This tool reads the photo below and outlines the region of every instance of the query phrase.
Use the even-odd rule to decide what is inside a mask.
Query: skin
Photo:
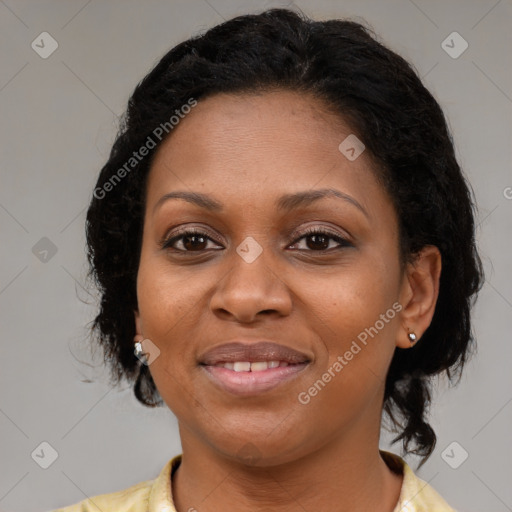
[[[137,282],[138,306],[135,316],[137,332],[159,347],[160,353],[149,368],[161,396],[178,419],[183,451],[182,463],[173,478],[172,489],[177,511],[184,512],[192,508],[202,512],[236,509],[241,512],[261,510],[288,511],[336,511],[393,511],[399,496],[403,478],[389,470],[378,450],[385,377],[396,347],[410,349],[409,332],[414,331],[419,340],[431,321],[438,293],[441,259],[437,247],[425,247],[413,264],[401,265],[398,247],[398,220],[390,199],[372,169],[372,161],[366,151],[351,162],[337,148],[352,130],[316,98],[290,91],[281,90],[257,95],[219,94],[200,101],[158,149],[149,175],[141,256]],[[237,397],[214,386],[198,363],[198,356],[213,347],[238,339],[275,341],[306,353],[312,362],[294,379],[256,397]],[[296,397],[311,387],[349,348],[360,332],[374,324],[396,301],[403,307],[306,406]],[[331,195],[289,212],[277,210],[275,202],[281,195],[326,188],[336,189],[356,200],[365,213],[348,200]],[[213,212],[179,198],[158,202],[165,194],[179,190],[206,194],[223,204],[223,210]],[[162,248],[158,242],[175,234],[177,228],[196,228],[212,240],[185,245],[183,237],[170,248]],[[263,248],[259,258],[248,264],[235,250],[250,235]],[[350,242],[342,246],[330,237],[323,244],[301,233],[308,227],[328,230]]]

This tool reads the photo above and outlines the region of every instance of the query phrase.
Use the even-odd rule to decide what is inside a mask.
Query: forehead
[[[295,151],[308,151],[314,143],[319,150],[321,144],[326,150],[334,144],[336,149],[338,139],[351,133],[350,128],[343,123],[342,119],[318,99],[308,94],[286,91],[274,91],[257,94],[219,94],[199,100],[198,104],[179,124],[159,149],[159,153],[179,150],[180,155],[187,150],[201,149],[215,151],[220,147],[225,151],[229,151],[226,156],[237,153],[237,147],[242,152],[251,147],[274,148],[279,144],[284,150],[286,145],[293,145]]]
[[[364,152],[353,161],[338,149],[341,143],[354,135],[347,123],[320,100],[308,94],[280,90],[256,94],[218,94],[199,101],[197,106],[183,118],[159,148],[153,161],[148,184],[148,204],[158,200],[158,196],[174,189],[191,189],[224,197],[228,200],[252,199],[262,202],[281,193],[318,187],[336,186],[345,192],[358,195],[362,203],[369,202],[364,198],[369,195],[383,193],[375,178],[370,157]]]

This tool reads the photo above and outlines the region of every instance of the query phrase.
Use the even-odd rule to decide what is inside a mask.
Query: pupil
[[[199,244],[205,244],[205,237],[204,237],[200,235],[189,235],[184,237],[183,244],[186,249],[198,249],[197,242],[196,244],[193,242],[199,240]],[[201,248],[203,247],[198,247]]]
[[[308,243],[308,247],[312,249],[326,249],[328,246],[328,239],[329,238],[324,235],[318,234],[313,234],[315,235],[310,235],[309,239],[313,241],[312,245]]]

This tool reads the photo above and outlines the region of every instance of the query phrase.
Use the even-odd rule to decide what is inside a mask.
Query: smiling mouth
[[[276,361],[259,361],[251,362],[247,361],[225,362],[216,363],[216,364],[212,366],[224,368],[238,372],[259,372],[280,367],[287,367],[294,364],[284,361],[274,360]]]
[[[223,391],[236,396],[256,396],[270,391],[292,380],[308,367],[311,362],[310,356],[304,353],[287,346],[268,341],[233,341],[211,349],[199,357],[199,366],[205,373],[210,382]]]
[[[251,397],[258,396],[271,391],[290,382],[299,376],[309,365],[309,361],[298,363],[289,363],[285,361],[256,361],[252,362],[242,361],[234,362],[220,362],[214,365],[201,364],[200,367],[214,386],[231,395],[242,397]]]

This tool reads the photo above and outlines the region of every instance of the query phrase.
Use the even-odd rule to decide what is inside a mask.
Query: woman
[[[449,511],[454,510],[398,456],[378,449],[382,412],[387,413],[406,452],[429,458],[437,439],[427,420],[431,377],[446,371],[451,378],[461,371],[471,347],[470,309],[483,277],[475,245],[472,197],[456,159],[443,112],[407,62],[381,44],[361,24],[339,20],[315,22],[286,9],[274,9],[258,15],[239,16],[173,48],[136,88],[129,102],[124,125],[100,174],[87,215],[87,238],[91,271],[103,296],[95,327],[116,383],[123,378],[133,381],[136,397],[147,406],[166,404],[178,418],[183,454],[168,461],[159,476],[119,492],[94,497],[60,511],[292,511]]]

